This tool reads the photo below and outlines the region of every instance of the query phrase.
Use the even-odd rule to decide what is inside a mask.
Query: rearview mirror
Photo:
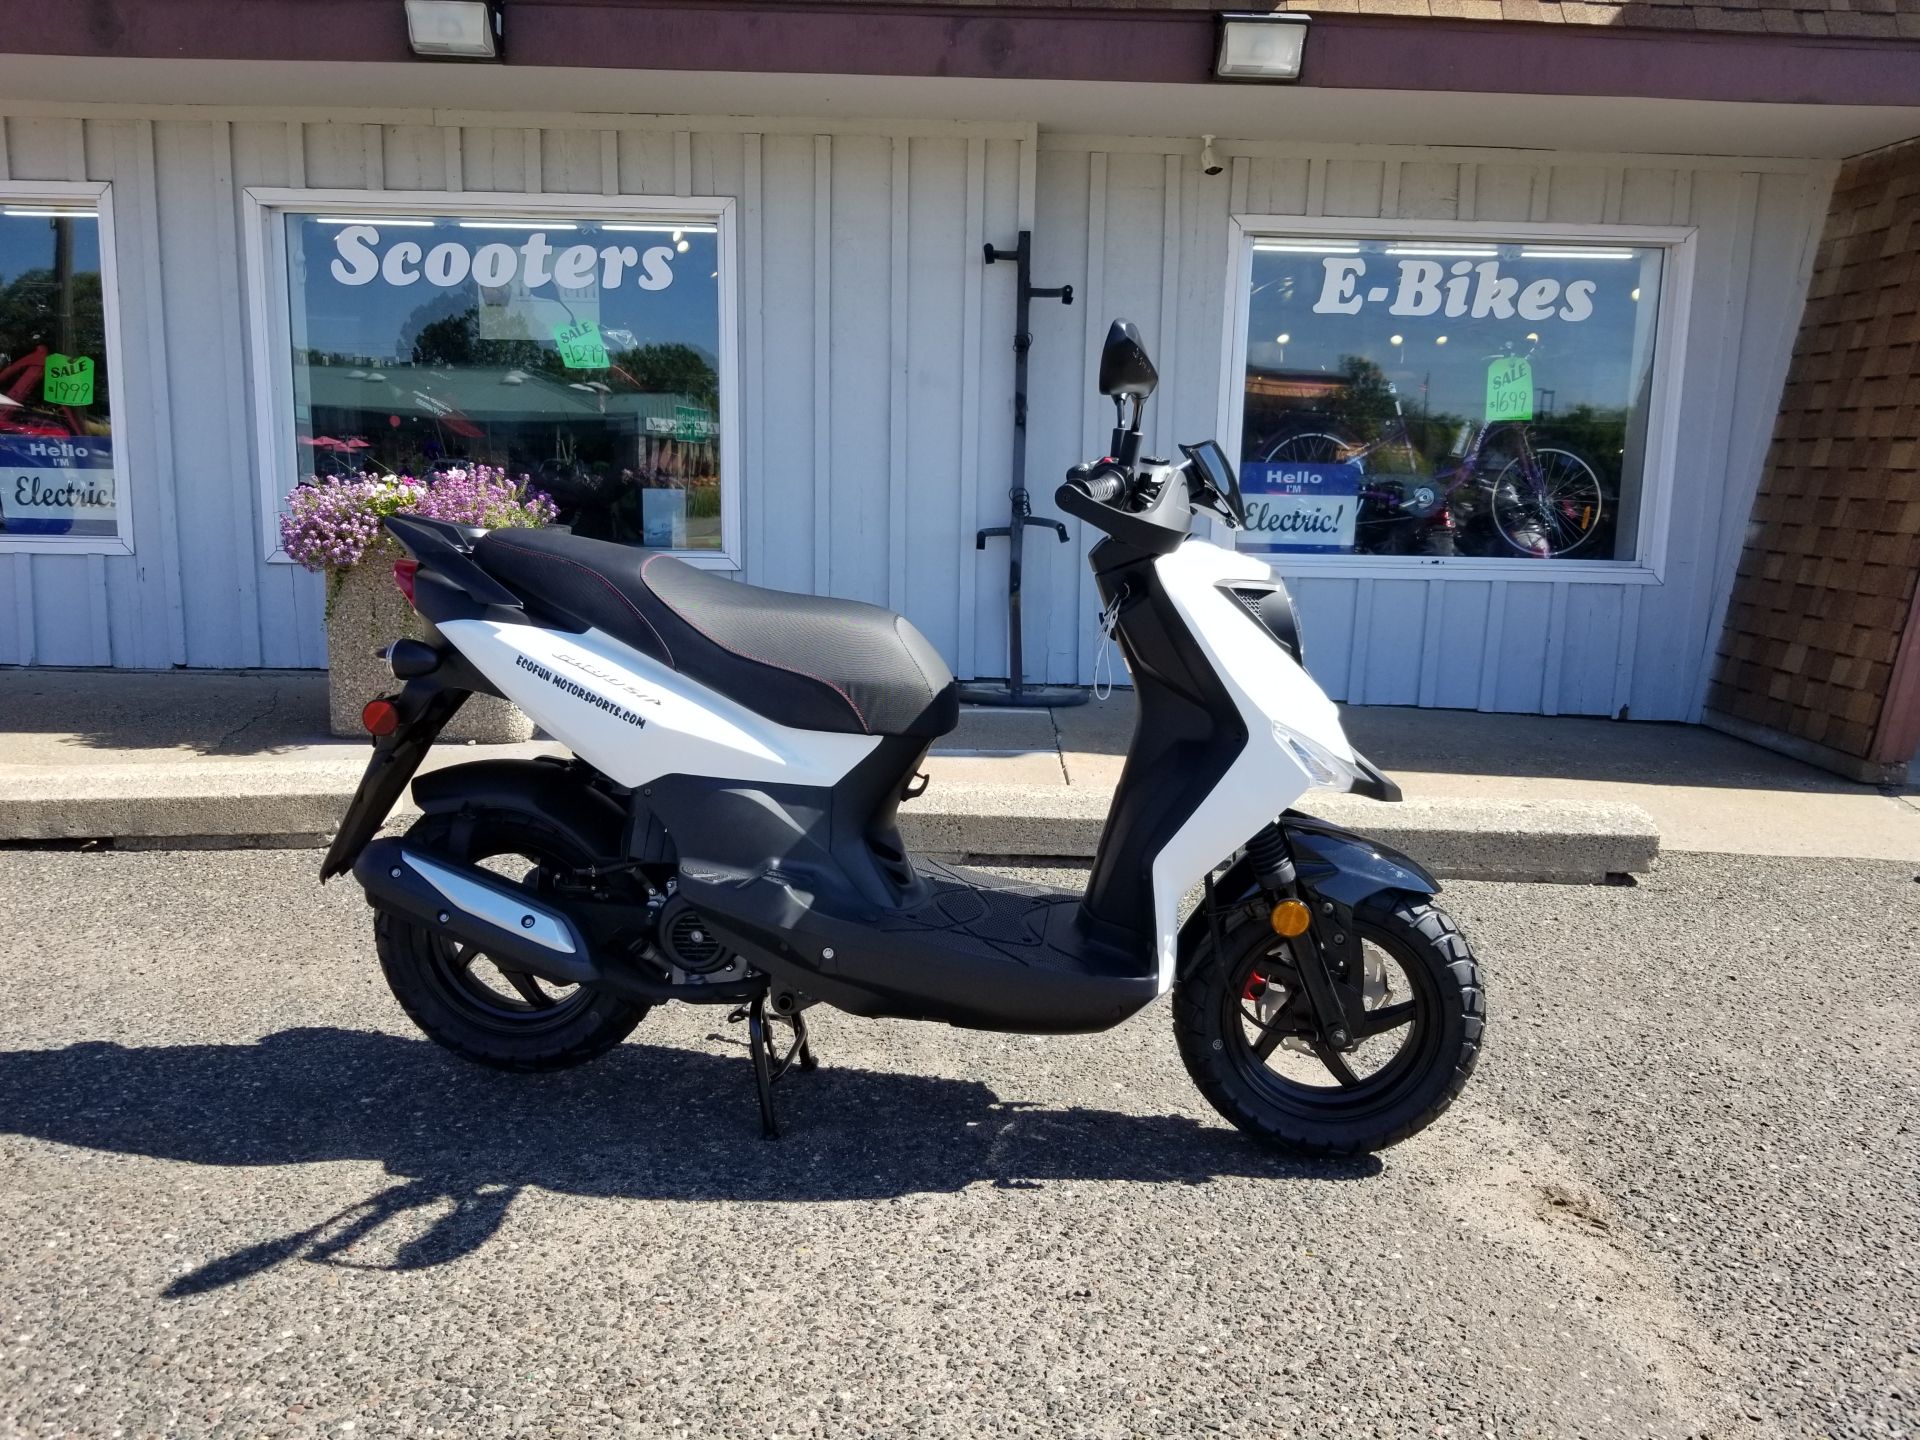
[[[1103,395],[1117,399],[1130,396],[1143,401],[1157,386],[1157,372],[1145,349],[1138,327],[1126,319],[1116,319],[1111,326],[1102,350],[1099,374],[1099,390]]]

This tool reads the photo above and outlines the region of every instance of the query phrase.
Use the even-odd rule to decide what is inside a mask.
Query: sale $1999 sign
[[[1240,479],[1247,517],[1246,529],[1238,538],[1239,549],[1272,553],[1341,553],[1353,551],[1361,475],[1358,465],[1334,463],[1268,463],[1244,465]]]

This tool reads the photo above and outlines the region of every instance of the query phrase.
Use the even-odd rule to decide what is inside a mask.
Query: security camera
[[[1208,176],[1220,175],[1225,167],[1214,150],[1214,136],[1209,134],[1202,137],[1201,166],[1203,173]]]

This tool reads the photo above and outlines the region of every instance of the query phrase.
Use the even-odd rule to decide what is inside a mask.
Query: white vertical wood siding
[[[1317,672],[1334,694],[1352,701],[1665,718],[1692,717],[1771,422],[1831,173],[1820,165],[1615,157],[1549,159],[1525,153],[1237,145],[1227,174],[1202,176],[1191,141],[1039,136],[1029,126],[853,125],[546,117],[535,127],[464,114],[407,124],[154,112],[151,118],[11,116],[0,122],[0,177],[113,182],[126,373],[115,376],[116,426],[129,464],[135,555],[0,555],[0,664],[311,667],[325,663],[319,580],[259,554],[250,367],[281,360],[249,354],[239,195],[248,186],[734,196],[740,202],[743,577],[757,583],[866,599],[908,612],[962,675],[1004,673],[1005,546],[974,551],[974,529],[1004,522],[1011,429],[1013,266],[980,264],[983,242],[1010,245],[1023,222],[1035,228],[1036,283],[1075,285],[1075,306],[1035,302],[1029,478],[1042,514],[1066,465],[1104,451],[1110,413],[1092,392],[1093,359],[1109,318],[1124,313],[1142,326],[1165,377],[1149,436],[1158,451],[1218,430],[1228,220],[1232,213],[1697,225],[1701,233],[1683,384],[1685,474],[1675,476],[1668,567],[1658,586],[1502,580],[1302,578],[1297,585]],[[1035,530],[1027,537],[1027,650],[1032,679],[1089,681],[1099,643],[1082,526],[1066,546]]]
[[[248,186],[730,196],[740,201],[744,577],[756,583],[856,597],[909,611],[952,663],[1004,620],[971,546],[974,526],[1000,519],[1011,440],[1011,266],[982,273],[982,243],[1010,244],[1019,214],[1028,127],[935,125],[845,127],[620,121],[615,125],[503,126],[464,116],[433,125],[158,116],[154,119],[8,117],[0,121],[0,178],[109,180],[114,185],[126,374],[115,375],[115,427],[129,460],[135,554],[127,556],[0,555],[0,664],[235,667],[324,665],[323,591],[317,576],[261,557],[250,367],[282,360],[250,355],[242,265],[240,193]]]
[[[1227,224],[1233,214],[1698,226],[1698,251],[1681,384],[1683,441],[1662,584],[1557,581],[1546,565],[1537,580],[1293,577],[1315,673],[1335,697],[1355,702],[1662,719],[1694,719],[1779,394],[1832,173],[1820,164],[1661,157],[1548,157],[1510,152],[1219,144],[1235,157],[1224,175],[1204,177],[1193,141],[1040,136],[1037,248],[1045,281],[1074,280],[1089,301],[1085,313],[1037,310],[1032,479],[1043,495],[1066,464],[1103,449],[1109,412],[1090,393],[1095,355],[1109,317],[1123,313],[1140,324],[1164,378],[1149,437],[1160,452],[1219,430],[1224,338]],[[1048,627],[1050,680],[1090,680],[1097,643],[1095,603],[1075,544],[1053,557]],[[984,640],[975,657],[984,668],[993,658]]]

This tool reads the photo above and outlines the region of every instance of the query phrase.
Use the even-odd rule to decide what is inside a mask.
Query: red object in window
[[[408,602],[410,607],[415,604],[415,579],[420,564],[416,559],[404,558],[394,563],[393,570],[395,583]]]
[[[389,699],[380,698],[369,702],[362,710],[362,723],[367,732],[376,737],[383,737],[392,733],[398,726],[400,717],[397,709]]]

